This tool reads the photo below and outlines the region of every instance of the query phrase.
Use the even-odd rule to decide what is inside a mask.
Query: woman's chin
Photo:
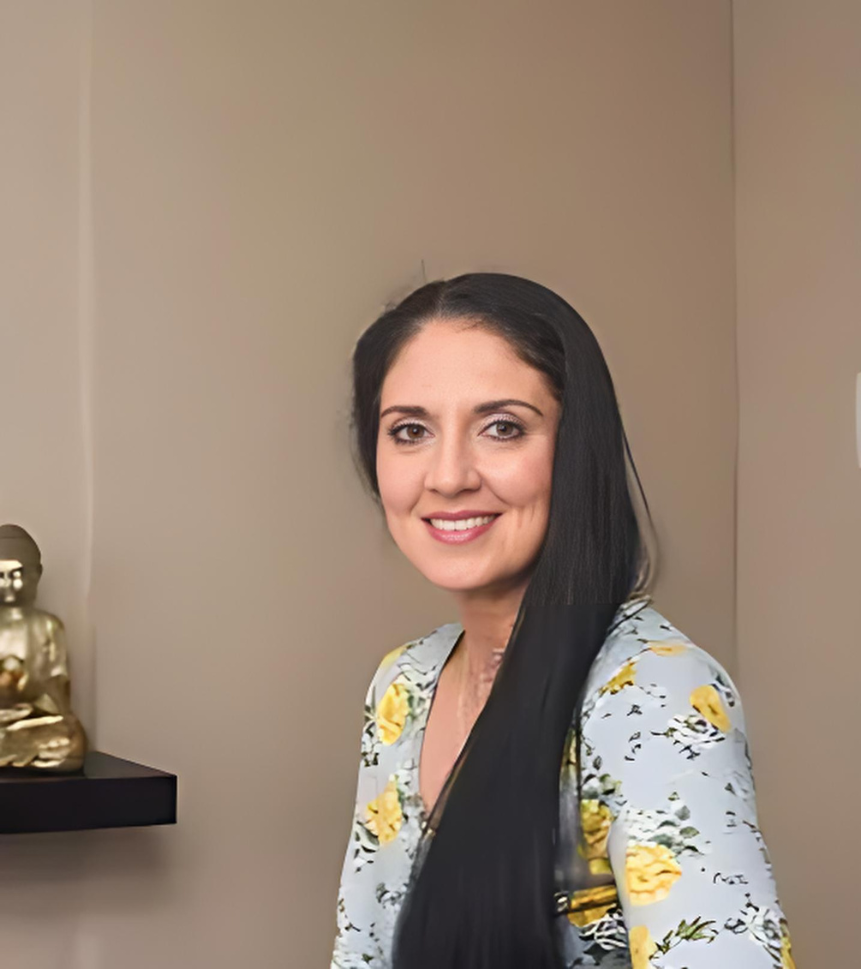
[[[497,573],[488,574],[483,580],[478,570],[473,569],[452,571],[443,569],[429,569],[422,572],[431,583],[439,588],[451,593],[466,594],[470,593],[475,594],[501,594],[510,584],[506,577]]]

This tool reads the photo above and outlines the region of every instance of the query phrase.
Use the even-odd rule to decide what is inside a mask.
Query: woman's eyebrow
[[[473,409],[473,413],[480,415],[508,406],[517,405],[529,408],[542,417],[542,412],[532,404],[518,399],[507,398],[487,402],[477,405]],[[427,417],[431,416],[425,407],[412,405],[392,405],[380,413],[380,420],[389,413],[396,412],[407,415],[421,417]]]

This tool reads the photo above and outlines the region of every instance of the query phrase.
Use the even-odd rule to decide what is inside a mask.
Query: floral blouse
[[[751,760],[740,693],[721,663],[670,624],[645,598],[623,604],[590,671],[581,713],[582,790],[577,792],[575,731],[572,723],[560,772],[560,835],[555,896],[550,900],[564,966],[632,969],[794,969],[788,925],[778,898],[769,854],[758,824]],[[391,651],[381,661],[366,695],[356,801],[339,887],[332,969],[390,969],[393,931],[426,814],[419,791],[418,766],[424,732],[440,671],[464,630],[460,623],[448,623]]]

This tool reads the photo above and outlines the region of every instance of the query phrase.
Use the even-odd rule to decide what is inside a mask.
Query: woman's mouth
[[[457,520],[433,519],[423,519],[432,537],[439,541],[450,544],[461,544],[472,540],[482,535],[489,530],[500,514]]]

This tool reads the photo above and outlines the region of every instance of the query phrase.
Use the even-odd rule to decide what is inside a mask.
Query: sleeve
[[[382,906],[377,893],[378,878],[376,859],[381,834],[385,841],[385,832],[378,829],[380,797],[385,795],[378,782],[379,743],[376,720],[377,693],[383,671],[392,663],[393,654],[388,654],[376,670],[366,693],[355,801],[347,845],[342,867],[337,903],[335,939],[330,969],[386,969],[381,940]]]
[[[725,670],[708,652],[690,642],[650,643],[602,684],[584,731],[585,749],[602,778],[603,801],[610,820],[606,848],[626,925],[633,969],[727,969],[794,969],[788,925],[779,901],[768,851],[758,824],[753,773],[740,694]]]

